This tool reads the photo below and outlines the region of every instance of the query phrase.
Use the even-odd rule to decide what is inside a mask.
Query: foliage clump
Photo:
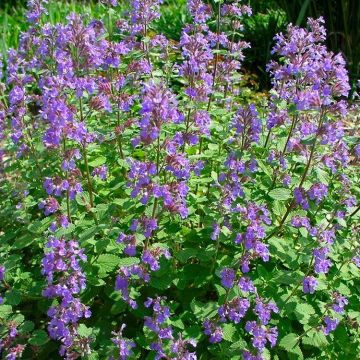
[[[359,250],[358,225],[359,175],[356,171],[360,153],[358,139],[348,134],[344,121],[351,109],[347,98],[350,88],[344,58],[327,50],[324,19],[308,19],[308,29],[289,25],[286,32],[277,35],[268,69],[273,85],[268,97],[251,103],[242,89],[241,68],[249,43],[242,38],[242,18],[253,15],[250,7],[237,1],[206,3],[200,0],[188,0],[189,23],[183,28],[178,44],[152,29],[160,17],[161,0],[131,0],[125,13],[119,11],[117,0],[103,0],[104,18],[90,20],[73,12],[63,24],[52,25],[47,22],[46,1],[32,0],[27,9],[28,30],[21,36],[19,48],[10,50],[1,83],[0,108],[1,233],[0,264],[0,352],[3,359],[81,358],[86,359],[323,359],[341,356],[354,359],[359,352]]]

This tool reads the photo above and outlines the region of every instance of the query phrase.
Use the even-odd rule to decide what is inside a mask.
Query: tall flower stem
[[[360,210],[360,204],[349,216],[350,218],[356,215]]]
[[[93,209],[94,206],[94,201],[92,183],[89,169],[88,160],[86,146],[85,144],[83,147],[83,154],[84,158],[86,175],[88,188],[90,200],[90,204]]]
[[[67,214],[68,220],[71,224],[71,217],[70,206],[70,202],[69,189],[67,189],[66,194],[66,200]],[[64,136],[63,141],[63,148],[64,158],[66,154],[66,140]],[[68,176],[68,171],[67,172],[66,170],[65,175]]]
[[[124,155],[122,145],[122,139],[120,134],[118,135],[116,135],[118,147],[120,156],[123,161],[124,159]],[[120,111],[119,106],[118,104],[117,119],[117,126],[120,127]]]
[[[218,254],[218,253],[220,246],[220,236],[218,236],[216,242],[216,248],[214,258],[212,262],[211,269],[210,268],[210,273],[212,273],[214,269],[216,262]]]
[[[215,85],[216,79],[217,69],[219,58],[219,53],[220,45],[219,38],[220,34],[221,16],[221,2],[218,2],[218,6],[217,23],[217,37],[215,61],[213,70],[212,85],[211,93],[209,97],[207,108],[207,111],[209,111],[211,103],[213,99],[213,93]]]
[[[269,141],[270,139],[271,133],[271,129],[269,129],[267,135],[264,146],[265,150],[266,149]]]
[[[92,183],[90,175],[88,160],[87,153],[86,145],[84,142],[83,147],[83,154],[84,158],[86,175],[88,188],[90,200],[90,205],[92,209],[94,207],[94,203],[93,190]],[[80,118],[81,122],[84,120],[83,115],[83,109],[82,100],[81,97],[79,101],[80,103]]]
[[[219,1],[218,5],[217,24],[217,37],[216,50],[215,61],[213,71],[212,82],[211,93],[210,93],[207,107],[207,111],[211,110],[210,109],[211,103],[213,99],[213,94],[215,86],[216,79],[217,69],[219,58],[219,52],[220,46],[219,37],[220,33],[221,17],[221,4]],[[200,137],[199,152],[199,154],[201,154],[203,150],[203,139],[204,138]]]
[[[285,305],[295,293],[301,285],[302,283],[302,281],[300,281],[292,291],[289,296],[285,299],[284,304]],[[311,271],[312,267],[313,259],[314,261],[314,256],[312,256],[309,266],[309,267],[305,275],[305,277],[309,275]]]
[[[281,153],[281,158],[283,158],[286,152],[287,148],[288,145],[294,130],[298,119],[297,115],[294,115],[292,121],[291,125],[287,138],[286,142],[283,149]],[[275,185],[277,177],[277,171],[278,171],[280,166],[278,165],[275,170],[274,172],[274,176],[271,187],[270,187],[269,191],[272,190]],[[269,130],[265,145],[265,148],[267,145],[268,140],[269,142],[270,134],[271,130]]]
[[[323,110],[321,110],[320,114],[318,127],[317,130],[314,141],[311,147],[309,158],[302,176],[298,187],[301,188],[305,181],[309,171],[313,158],[317,142],[317,138],[322,125],[325,114]],[[286,212],[281,220],[279,225],[272,233],[267,236],[265,240],[268,240],[278,233],[282,228],[293,207],[295,204],[295,199],[293,198],[287,208]]]
[[[156,158],[156,168],[157,176],[159,176],[161,171],[160,168],[160,147],[161,149],[160,142],[160,135],[157,140],[156,151],[157,151]],[[154,219],[156,215],[158,204],[158,198],[154,198],[154,202],[152,212],[152,218]],[[148,237],[145,242],[144,249],[145,250],[147,249],[150,243],[150,237]]]

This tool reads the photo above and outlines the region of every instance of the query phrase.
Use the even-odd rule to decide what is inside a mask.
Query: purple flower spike
[[[4,265],[0,265],[0,281],[3,281],[5,276],[5,267]]]
[[[326,336],[330,334],[330,333],[336,329],[339,323],[339,320],[335,318],[333,319],[328,316],[327,316],[323,319],[326,325],[321,328]]]
[[[118,347],[119,355],[119,360],[124,360],[128,359],[133,353],[132,350],[136,345],[134,344],[136,343],[131,340],[124,338],[122,334],[123,331],[126,326],[127,325],[123,324],[120,329],[119,332],[112,332],[112,333],[115,337],[111,339],[114,344]]]
[[[234,270],[229,268],[226,268],[222,270],[220,274],[221,280],[221,284],[226,288],[232,288],[234,283],[235,277],[235,272]]]
[[[304,278],[303,283],[303,291],[304,293],[308,293],[313,294],[315,291],[318,284],[317,280],[312,276],[308,276]]]
[[[349,303],[348,302],[347,298],[343,296],[338,293],[334,293],[333,295],[334,303],[332,307],[335,312],[339,313],[343,313],[344,311],[345,306]]]
[[[223,332],[221,328],[218,326],[212,321],[207,319],[208,320],[205,320],[203,324],[204,330],[205,335],[208,335],[210,337],[209,340],[210,343],[218,343],[222,341]]]
[[[254,309],[254,313],[258,316],[260,320],[263,325],[267,325],[269,322],[271,317],[271,313],[277,313],[280,311],[279,310],[275,303],[271,301],[270,302],[266,304],[262,299],[258,297],[256,300],[256,305]]]

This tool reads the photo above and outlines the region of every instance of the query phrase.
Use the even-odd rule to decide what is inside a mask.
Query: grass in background
[[[27,26],[25,17],[26,9],[26,1],[18,1],[16,5],[12,2],[4,2],[0,8],[0,53],[6,61],[8,48],[17,48],[19,40],[20,33],[26,30]],[[107,15],[99,1],[90,1],[72,0],[68,1],[62,0],[61,1],[51,0],[48,6],[48,18],[51,24],[62,23],[67,15],[73,12],[79,13],[89,18],[106,18]],[[165,35],[174,40],[178,40],[183,26],[188,20],[186,9],[186,0],[167,0],[162,7],[162,16],[160,20],[156,22],[156,31]],[[120,17],[125,9],[125,2],[120,0],[124,5],[117,7],[115,16]]]
[[[257,78],[258,88],[267,89],[270,85],[268,75],[265,70],[271,56],[270,51],[273,44],[273,38],[275,34],[284,30],[288,22],[297,23],[302,26],[308,16],[317,17],[324,14],[329,34],[329,46],[335,52],[342,51],[346,58],[353,84],[358,80],[360,72],[360,31],[356,30],[360,28],[360,0],[281,0],[277,1],[271,0],[248,0],[253,9],[253,16],[244,20],[245,32],[245,39],[251,43],[251,49],[246,50],[245,68]],[[17,48],[20,34],[27,26],[25,18],[25,8],[26,0],[16,0],[0,1],[0,54],[6,62],[8,48]],[[156,32],[161,33],[175,41],[179,40],[183,25],[191,21],[186,9],[186,0],[164,0],[162,7],[162,16],[155,24]],[[51,0],[48,9],[51,24],[62,22],[70,12],[76,12],[85,15],[90,19],[95,18],[107,20],[107,15],[99,1],[73,0]],[[123,7],[119,6],[113,15],[120,18],[125,8],[127,1],[119,0]]]
[[[7,56],[7,50],[10,48],[17,48],[19,41],[20,33],[26,30],[28,25],[25,18],[26,8],[24,3],[14,5],[11,3],[6,3],[0,10],[0,27],[1,31],[0,48],[0,52],[5,60]],[[78,1],[70,0],[72,1],[50,1],[48,8],[49,19],[52,24],[63,22],[67,15],[72,12],[77,12],[82,14],[86,14],[93,17],[100,13],[100,5],[92,2]]]

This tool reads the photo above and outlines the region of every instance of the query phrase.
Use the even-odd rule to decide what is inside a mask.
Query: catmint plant
[[[203,359],[334,358],[355,359],[358,355],[360,247],[358,236],[359,220],[359,143],[354,124],[358,109],[348,98],[350,89],[345,59],[327,49],[324,18],[308,19],[305,29],[291,24],[274,38],[268,71],[271,81],[271,91],[260,94],[251,91],[242,67],[249,45],[246,36],[252,10],[245,1],[187,1],[182,27],[175,36],[168,36],[174,24],[163,19],[173,6],[159,0],[105,0],[93,5],[95,18],[88,13],[67,13],[55,24],[50,1],[31,0],[25,13],[26,27],[17,44],[0,63],[0,359],[147,359],[188,360]]]

